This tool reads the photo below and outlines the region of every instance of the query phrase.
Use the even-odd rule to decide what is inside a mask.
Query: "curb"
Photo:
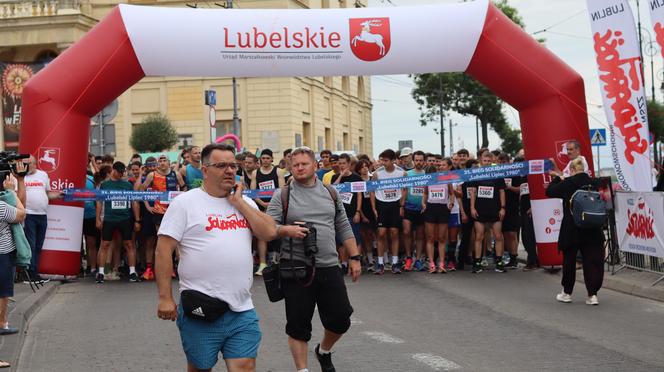
[[[29,322],[33,315],[37,313],[44,304],[48,302],[55,293],[57,289],[61,284],[59,281],[51,281],[35,293],[33,293],[19,303],[9,315],[8,320],[11,324],[15,324],[19,330],[15,338],[16,342],[9,343],[5,343],[5,347],[8,349],[14,348],[14,350],[8,350],[11,357],[10,363],[12,367],[17,366],[25,338],[28,331]]]

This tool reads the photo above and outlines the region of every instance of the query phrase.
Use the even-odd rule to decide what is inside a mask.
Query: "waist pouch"
[[[194,290],[183,290],[180,295],[181,302],[183,309],[183,313],[190,318],[209,322],[213,322],[223,315],[229,308],[228,304],[223,301]]]
[[[294,260],[282,259],[279,264],[279,269],[280,275],[282,279],[293,279],[302,280],[306,278],[308,273],[308,269],[306,264],[304,261]]]
[[[283,299],[285,295],[281,286],[280,278],[279,273],[279,265],[274,264],[267,267],[263,270],[262,274],[269,300],[272,302],[277,302]]]

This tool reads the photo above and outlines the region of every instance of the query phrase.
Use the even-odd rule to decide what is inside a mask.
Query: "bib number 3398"
[[[478,196],[479,198],[483,198],[492,199],[494,196],[494,188],[490,186],[479,186],[478,189]]]
[[[127,201],[111,201],[111,209],[127,209]]]

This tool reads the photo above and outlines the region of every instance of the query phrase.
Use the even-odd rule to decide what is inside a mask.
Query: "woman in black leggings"
[[[568,303],[572,301],[571,296],[575,281],[577,251],[581,250],[582,258],[584,279],[588,296],[585,304],[592,305],[598,305],[597,293],[602,285],[604,270],[604,234],[602,228],[580,228],[575,225],[570,209],[570,199],[574,193],[582,187],[588,185],[599,186],[597,181],[584,172],[584,165],[582,159],[578,158],[571,162],[570,167],[571,176],[564,178],[561,172],[550,171],[555,177],[546,190],[546,195],[551,198],[563,198],[563,218],[557,248],[563,251],[563,274],[562,281],[563,291],[556,296],[557,301]]]

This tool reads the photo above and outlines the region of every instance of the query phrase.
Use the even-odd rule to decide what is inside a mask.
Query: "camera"
[[[8,175],[12,172],[16,173],[16,161],[29,158],[31,156],[28,154],[19,154],[13,151],[0,151],[0,190],[4,190],[2,183]],[[27,170],[21,174],[21,175],[25,175],[27,172]]]
[[[295,222],[294,224],[308,229],[307,235],[302,239],[303,243],[304,250],[305,256],[309,257],[310,255],[318,253],[317,242],[317,231],[313,223],[307,222]]]

